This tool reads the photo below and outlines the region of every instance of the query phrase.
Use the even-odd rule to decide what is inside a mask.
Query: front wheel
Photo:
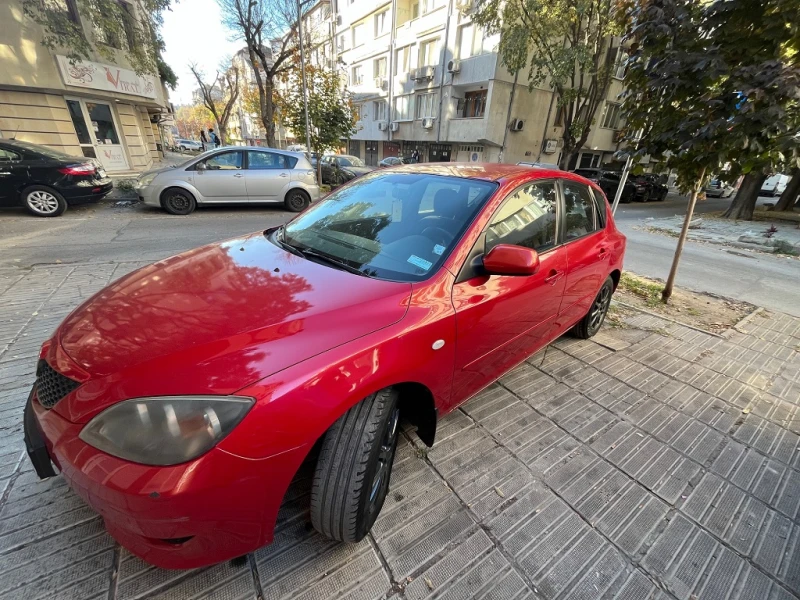
[[[383,505],[388,489],[398,436],[399,413],[397,392],[390,387],[369,396],[354,406],[338,419],[325,434],[313,479],[311,494],[311,518],[314,528],[327,537],[338,541],[355,543],[363,539],[374,523]]]
[[[161,198],[161,203],[164,210],[170,214],[183,216],[192,213],[196,207],[196,199],[188,192],[178,188],[171,188],[164,191]]]
[[[599,330],[603,323],[609,308],[614,287],[612,278],[608,277],[601,288],[591,306],[589,311],[583,319],[574,327],[573,331],[576,336],[582,339],[588,339],[594,336]]]

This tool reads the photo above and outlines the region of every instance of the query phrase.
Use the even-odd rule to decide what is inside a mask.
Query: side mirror
[[[204,163],[206,162],[201,162],[197,164],[195,168],[198,171],[203,171],[207,170],[207,165]]]
[[[520,246],[505,244],[499,244],[491,249],[483,258],[483,267],[488,274],[493,275],[526,276],[535,274],[538,270],[540,263],[538,254],[535,250]]]

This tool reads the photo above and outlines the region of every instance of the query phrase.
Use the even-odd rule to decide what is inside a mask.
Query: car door
[[[243,152],[238,150],[219,152],[205,159],[194,166],[195,173],[194,180],[195,187],[202,195],[207,202],[247,202],[246,176],[243,161]]]
[[[288,167],[287,156],[278,153],[258,150],[247,150],[247,175],[246,180],[247,194],[250,202],[279,202],[283,201],[284,190],[291,179],[291,171]]]
[[[534,249],[539,253],[540,267],[533,276],[506,276],[473,274],[469,259],[453,288],[452,297],[456,315],[457,338],[453,401],[457,403],[466,399],[493,381],[503,373],[549,341],[551,329],[557,317],[565,284],[566,258],[557,245],[559,213],[556,182],[552,181],[534,181],[511,192],[496,212],[478,242],[483,245],[481,254],[487,253],[497,244],[514,244]]]
[[[0,146],[0,202],[6,205],[16,204],[19,192],[29,183],[29,171],[27,166],[23,160],[23,156],[16,150],[4,146]]]
[[[585,316],[607,275],[611,248],[605,235],[606,201],[600,195],[595,193],[585,184],[569,180],[562,180],[563,216],[561,223],[564,254],[566,258],[566,280],[562,303],[558,320],[556,335],[560,334]]]

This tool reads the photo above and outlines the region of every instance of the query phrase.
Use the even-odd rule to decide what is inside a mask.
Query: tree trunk
[[[723,214],[723,218],[742,220],[752,220],[754,208],[762,185],[767,177],[763,172],[757,171],[752,171],[745,176],[740,187],[727,211]]]
[[[777,211],[790,211],[794,208],[796,201],[800,201],[800,168],[794,168],[791,173],[791,178],[774,208]]]
[[[263,122],[266,132],[267,145],[272,148],[276,147],[275,138],[274,115],[274,100],[273,89],[274,87],[272,79],[268,76],[264,82],[265,100],[265,112],[263,116]]]

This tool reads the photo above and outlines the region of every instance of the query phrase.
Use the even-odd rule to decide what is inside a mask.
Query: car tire
[[[22,201],[25,207],[31,214],[41,217],[56,217],[62,215],[67,209],[67,203],[61,194],[55,190],[45,186],[35,185],[27,188],[21,193]]]
[[[302,190],[296,189],[292,189],[285,195],[284,204],[288,210],[294,212],[301,212],[309,206],[310,202],[310,198],[307,193]]]
[[[383,505],[387,492],[397,443],[399,415],[398,392],[390,387],[369,396],[351,408],[332,425],[324,436],[312,482],[311,497],[311,519],[313,527],[324,536],[337,541],[355,543],[363,539],[372,527]]]
[[[599,330],[603,323],[609,307],[614,288],[614,283],[612,278],[608,277],[601,288],[593,302],[589,311],[586,315],[573,329],[575,336],[582,339],[588,339],[594,336]]]
[[[174,215],[183,216],[188,215],[196,209],[197,204],[195,199],[191,193],[179,188],[167,188],[161,195],[161,205],[164,210],[170,214]]]

